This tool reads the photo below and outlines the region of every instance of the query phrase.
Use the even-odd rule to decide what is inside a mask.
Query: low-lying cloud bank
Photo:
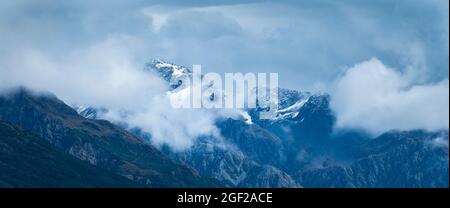
[[[331,106],[337,114],[337,128],[360,128],[365,129],[374,134],[379,134],[386,131],[394,129],[403,130],[420,129],[433,130],[448,129],[449,125],[449,80],[445,79],[439,82],[425,85],[417,85],[413,84],[409,76],[402,74],[395,70],[386,66],[376,58],[357,64],[349,69],[333,83],[331,88],[332,98]]]
[[[183,150],[190,147],[199,136],[212,136],[220,139],[220,134],[215,125],[215,121],[219,115],[213,112],[200,109],[172,109],[167,93],[168,87],[166,82],[158,75],[143,69],[143,63],[139,63],[132,58],[139,40],[128,36],[118,35],[113,35],[88,47],[75,48],[60,56],[56,56],[45,51],[32,48],[20,48],[14,49],[8,58],[2,58],[0,74],[0,92],[18,86],[24,86],[36,91],[47,91],[55,94],[66,103],[104,108],[108,109],[108,113],[100,116],[111,121],[125,123],[132,127],[137,127],[152,135],[151,142],[157,146],[167,144],[175,150]]]
[[[0,59],[2,66],[0,73],[0,88],[8,88],[22,85],[38,91],[49,91],[55,94],[68,103],[80,103],[111,108],[133,108],[138,107],[139,103],[144,103],[148,97],[164,92],[166,87],[161,79],[143,70],[142,64],[134,60],[133,56],[136,40],[130,37],[118,35],[109,37],[86,47],[72,48],[56,55],[44,50],[32,47],[20,48],[13,48],[8,56]]]

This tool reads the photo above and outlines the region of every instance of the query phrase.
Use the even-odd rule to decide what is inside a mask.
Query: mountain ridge
[[[74,110],[53,96],[34,95],[23,88],[18,89],[0,97],[0,119],[12,123],[32,132],[47,140],[58,149],[101,168],[111,171],[147,186],[156,187],[214,187],[222,185],[212,179],[203,178],[187,166],[182,165],[163,155],[160,151],[119,127],[104,120],[95,120],[83,118]]]
[[[59,151],[46,141],[29,132],[9,123],[0,120],[0,187],[131,187],[144,187],[144,186],[122,177],[93,166],[87,162],[78,159],[70,155]]]

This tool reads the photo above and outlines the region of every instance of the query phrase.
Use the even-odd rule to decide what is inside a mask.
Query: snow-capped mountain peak
[[[146,64],[145,67],[146,70],[153,71],[159,74],[164,80],[168,81],[173,90],[177,88],[183,84],[184,80],[189,79],[192,75],[192,71],[186,67],[181,66],[161,60],[162,59],[154,59],[154,60]]]
[[[73,105],[72,107],[77,113],[83,117],[90,119],[96,119],[97,117],[97,111],[96,109],[92,107],[88,107],[83,105]]]

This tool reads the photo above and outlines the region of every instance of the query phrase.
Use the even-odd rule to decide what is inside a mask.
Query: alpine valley
[[[0,98],[0,187],[55,187],[59,186],[78,187],[285,187],[293,188],[304,187],[449,187],[449,168],[448,130],[432,132],[420,129],[408,131],[391,130],[375,137],[359,129],[334,129],[336,117],[330,106],[330,95],[323,93],[312,93],[279,88],[279,109],[272,119],[258,119],[261,108],[243,110],[240,117],[222,117],[215,121],[222,139],[207,136],[197,138],[192,146],[186,150],[176,151],[167,146],[153,146],[151,132],[120,122],[103,120],[109,109],[101,106],[68,105],[51,94],[38,94],[20,87],[3,93]],[[160,75],[172,92],[184,88],[183,81],[193,75],[189,68],[155,59],[146,64],[144,69]]]

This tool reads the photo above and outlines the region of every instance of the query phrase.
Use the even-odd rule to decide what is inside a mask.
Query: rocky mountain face
[[[162,152],[169,157],[194,169],[201,175],[207,177],[215,178],[228,187],[288,187],[292,188],[297,187],[301,187],[291,176],[266,162],[262,157],[269,158],[273,161],[278,161],[272,157],[272,154],[264,154],[268,147],[260,147],[261,152],[254,148],[254,144],[250,139],[254,139],[258,140],[266,137],[255,137],[256,134],[267,134],[268,132],[254,125],[250,129],[246,130],[250,136],[243,134],[239,134],[240,131],[233,130],[233,128],[246,129],[246,122],[238,120],[228,119],[218,123],[223,127],[222,133],[227,133],[237,132],[236,137],[226,137],[225,141],[214,138],[198,138],[195,144],[189,149],[185,151],[177,152],[172,151],[169,147],[163,147]],[[128,130],[145,141],[151,141],[151,135],[141,129],[132,128]],[[81,116],[85,111],[80,110],[86,108],[77,108]],[[273,141],[267,140],[266,144],[259,145],[273,144]],[[248,157],[251,151],[254,158]],[[95,114],[86,114],[97,117],[99,115]],[[236,147],[237,144],[242,144],[242,147]]]
[[[448,187],[449,182],[448,169],[448,146],[440,144],[436,144],[436,139],[442,138],[446,137],[448,142],[448,133],[432,133],[421,131],[413,131],[409,132],[389,132],[384,134],[377,138],[368,141],[355,148],[354,153],[357,159],[348,165],[342,166],[333,165],[326,167],[301,170],[294,174],[294,177],[301,183],[309,187]]]
[[[188,150],[180,152],[173,152],[170,148],[166,148],[165,153],[175,160],[182,162],[196,169],[201,175],[214,178],[219,180],[230,187],[300,187],[300,185],[285,172],[267,163],[263,160],[258,160],[263,158],[264,152],[257,152],[260,150],[267,151],[267,148],[257,150],[250,139],[261,139],[272,144],[266,137],[255,137],[255,135],[267,133],[264,129],[256,128],[252,128],[239,120],[228,119],[223,121],[218,121],[217,125],[222,126],[222,133],[231,132],[239,132],[243,134],[231,136],[219,141],[219,138],[201,138],[197,139],[193,147]],[[159,74],[163,79],[167,81],[173,91],[178,91],[188,86],[183,85],[186,79],[192,78],[192,71],[186,67],[179,66],[175,64],[167,63],[161,60],[155,60],[145,65],[145,69]],[[253,158],[247,154],[254,150],[257,151],[252,154]],[[235,145],[247,143],[243,148]],[[214,103],[214,95],[210,100]],[[251,136],[244,135],[243,131],[244,131]],[[203,86],[207,88],[213,86]]]
[[[59,150],[86,161],[93,165],[125,177],[146,186],[155,187],[210,187],[221,186],[216,180],[200,177],[196,171],[184,165],[180,165],[164,155],[158,150],[125,130],[107,121],[87,119],[77,114],[77,112],[52,95],[35,95],[21,88],[4,95],[0,96],[0,120],[9,122],[33,133],[44,139]]]
[[[412,131],[408,132],[393,131],[374,138],[361,130],[349,129],[333,130],[336,118],[329,106],[330,96],[324,93],[313,93],[284,89],[279,89],[279,108],[272,119],[259,119],[259,112],[267,109],[256,108],[244,110],[242,119],[221,119],[216,122],[223,138],[199,138],[192,148],[183,152],[173,152],[168,148],[163,148],[163,152],[173,159],[195,168],[201,175],[215,178],[232,187],[394,187],[448,187],[448,130],[440,132]],[[146,65],[146,69],[160,74],[174,90],[182,87],[183,81],[191,76],[191,71],[187,68],[157,60]],[[142,129],[132,131],[139,137],[151,142],[151,137]],[[87,113],[91,116],[94,111],[88,112],[78,108],[79,114]]]
[[[144,68],[145,70],[154,72],[161,76],[164,80],[168,82],[169,86],[173,89],[179,88],[187,78],[189,80],[192,75],[192,71],[186,67],[181,66],[163,61],[158,59],[159,60],[154,60],[146,64]]]
[[[166,149],[165,153],[177,160],[185,163],[191,166],[195,169],[202,175],[215,178],[230,187],[273,187],[280,188],[287,187],[294,188],[300,186],[291,176],[275,167],[270,165],[262,165],[249,157],[238,148],[234,146],[230,143],[225,141],[216,141],[212,138],[200,138],[193,147],[185,151],[179,152],[174,152],[169,149]]]
[[[304,187],[448,187],[448,131],[430,132],[421,130],[411,131],[396,131],[388,132],[378,137],[374,138],[361,131],[353,130],[343,130],[339,132],[333,131],[335,117],[329,106],[330,97],[325,94],[313,94],[285,106],[278,110],[283,112],[287,109],[296,109],[289,117],[277,118],[270,120],[258,120],[257,116],[252,117],[253,122],[272,133],[282,140],[284,161],[275,166],[291,175],[300,184]],[[280,97],[280,100],[297,100],[291,93],[283,93],[289,97]],[[301,108],[296,104],[302,102]]]
[[[389,132],[379,137],[373,138],[364,132],[356,130],[346,130],[334,131],[335,115],[329,106],[330,96],[324,93],[315,94],[284,89],[279,89],[279,108],[275,117],[271,119],[260,120],[258,114],[262,109],[249,109],[247,113],[251,122],[232,119],[219,120],[217,124],[225,141],[236,149],[248,159],[263,166],[269,166],[281,173],[278,177],[285,174],[294,178],[298,184],[304,187],[448,187],[448,132],[429,132],[423,131],[401,132]],[[441,138],[442,145],[438,148],[434,145],[428,145],[437,138]],[[257,179],[266,182],[272,176],[266,175]],[[192,150],[201,153],[205,150]],[[227,166],[221,166],[225,171]]]
[[[0,121],[0,187],[4,188],[7,187],[79,187],[144,187],[144,186],[122,177],[94,166],[85,161],[80,160],[70,155],[59,151],[45,140],[31,133],[11,124]]]

